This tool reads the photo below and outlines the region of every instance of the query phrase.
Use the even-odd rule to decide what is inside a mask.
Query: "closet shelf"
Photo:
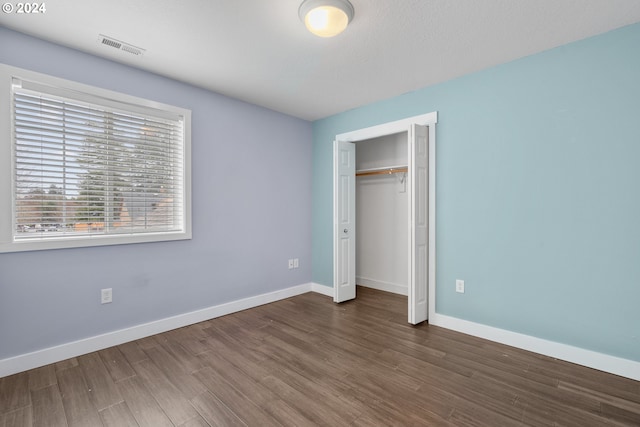
[[[379,175],[383,174],[406,173],[408,172],[408,166],[392,166],[394,167],[375,168],[371,169],[357,170],[356,172],[356,176]]]

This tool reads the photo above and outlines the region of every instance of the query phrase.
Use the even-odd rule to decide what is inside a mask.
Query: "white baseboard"
[[[617,375],[640,381],[640,362],[629,360],[543,339],[468,321],[436,313],[431,315],[429,319],[429,324],[442,327],[504,344],[584,366]]]
[[[356,277],[356,282],[358,285],[379,290],[401,295],[408,296],[408,287],[402,285],[360,277]]]
[[[314,292],[333,298],[333,288],[315,283],[308,283],[281,290],[239,300],[131,327],[5,359],[0,360],[0,378],[88,353],[189,325],[309,292]],[[435,313],[430,316],[429,324],[438,326],[552,357],[640,381],[640,362],[625,359],[550,341]]]
[[[323,285],[316,283],[311,283],[311,291],[314,292],[333,298],[334,294],[334,290],[333,287]]]
[[[284,289],[206,308],[111,332],[80,340],[0,360],[0,378],[74,357],[171,330],[258,306],[312,291],[312,288],[326,288],[333,295],[333,289],[317,284],[308,283]]]

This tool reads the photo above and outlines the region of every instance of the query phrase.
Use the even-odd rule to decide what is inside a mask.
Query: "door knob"
[[[348,233],[348,229],[345,228],[343,231],[346,235]]]

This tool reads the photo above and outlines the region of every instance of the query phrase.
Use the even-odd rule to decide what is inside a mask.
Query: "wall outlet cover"
[[[112,288],[106,288],[101,290],[101,304],[105,304],[113,302],[112,301]]]

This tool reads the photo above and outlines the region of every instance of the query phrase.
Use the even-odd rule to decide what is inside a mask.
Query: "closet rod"
[[[383,174],[405,173],[408,172],[408,167],[401,167],[397,168],[390,168],[364,171],[356,172],[356,176],[378,175]]]

